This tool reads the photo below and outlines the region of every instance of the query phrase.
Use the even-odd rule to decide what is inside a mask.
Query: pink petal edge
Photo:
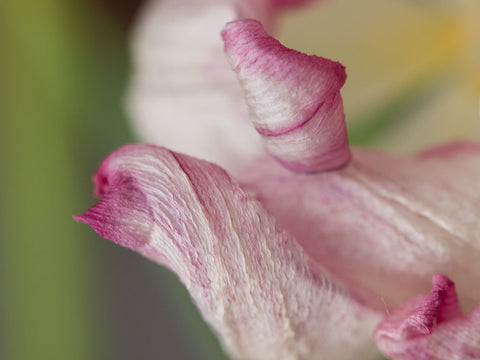
[[[323,271],[305,255],[292,236],[280,228],[274,218],[266,212],[260,204],[246,193],[221,169],[213,164],[153,146],[130,145],[121,148],[108,157],[100,167],[95,177],[97,190],[103,197],[96,205],[75,219],[89,224],[101,235],[121,245],[126,246],[167,267],[176,273],[188,289],[206,321],[213,327],[229,354],[235,358],[264,360],[273,359],[323,358],[348,359],[359,356],[376,356],[371,334],[379,320],[378,313],[368,310],[354,301],[341,289],[331,283]]]
[[[480,359],[480,304],[471,313],[465,316],[461,314],[454,284],[447,276],[440,274],[433,277],[433,288],[430,294],[425,297],[419,296],[412,298],[386,318],[375,331],[375,339],[377,345],[384,355],[394,360],[467,360]]]
[[[340,64],[318,56],[309,56],[285,47],[266,33],[260,22],[248,19],[228,23],[222,33],[227,57],[241,84],[250,110],[251,118],[257,130],[262,136],[267,150],[285,166],[295,171],[304,172],[313,172],[336,169],[345,166],[350,158],[350,154],[340,89],[346,80],[345,68]]]

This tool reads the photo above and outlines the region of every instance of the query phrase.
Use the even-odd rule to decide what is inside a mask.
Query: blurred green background
[[[0,195],[0,359],[16,360],[47,359],[223,359],[215,339],[200,319],[186,292],[173,275],[133,253],[102,240],[88,227],[74,222],[71,216],[82,212],[93,204],[91,176],[102,159],[115,148],[133,140],[129,133],[123,109],[123,98],[129,69],[127,51],[128,28],[140,1],[96,1],[48,0],[44,1],[2,0],[0,4]]]
[[[139,256],[99,238],[89,227],[74,222],[70,215],[80,213],[93,204],[91,176],[102,159],[117,146],[133,141],[123,110],[123,100],[129,72],[127,43],[129,29],[140,1],[11,0],[1,0],[0,5],[0,300],[0,359],[16,360],[45,359],[225,359],[217,341],[200,319],[186,292],[173,275]],[[402,151],[464,134],[477,139],[478,103],[468,98],[468,106],[460,108],[449,100],[450,89],[463,82],[464,72],[456,70],[458,44],[455,37],[438,51],[437,60],[422,60],[405,74],[404,64],[415,62],[408,55],[389,69],[392,61],[386,61],[386,72],[400,78],[391,88],[380,82],[376,93],[360,94],[358,89],[369,89],[368,66],[378,69],[377,61],[370,64],[361,50],[344,52],[345,38],[357,35],[331,28],[331,36],[314,37],[305,35],[305,26],[288,18],[294,31],[283,35],[287,44],[293,36],[301,39],[299,46],[307,49],[313,42],[327,56],[342,60],[352,71],[352,83],[345,88],[346,109],[354,115],[348,120],[352,142]],[[438,114],[450,114],[443,106],[451,103],[451,114],[469,114],[465,121],[438,120]],[[390,36],[368,25],[366,31],[381,37]],[[445,38],[442,32],[426,32],[428,36]],[[444,15],[439,15],[439,29],[445,30]],[[423,26],[425,18],[409,19]],[[326,13],[325,26],[334,27],[326,20],[335,18]],[[432,10],[421,5],[422,16]],[[426,120],[407,120],[413,114]],[[471,99],[479,99],[476,86]],[[379,49],[387,47],[382,45],[383,38],[378,38]],[[418,51],[415,47],[410,53],[414,59]],[[398,54],[394,51],[388,59],[395,59]],[[431,110],[425,110],[424,103],[431,104]],[[431,126],[435,121],[441,125],[437,129]],[[369,6],[379,8],[374,0]],[[415,27],[412,36],[419,33]]]

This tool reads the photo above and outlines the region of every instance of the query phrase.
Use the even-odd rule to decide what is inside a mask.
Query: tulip
[[[161,9],[143,29],[152,37],[139,36],[136,80],[131,99],[135,112],[154,140],[178,146],[195,157],[154,145],[127,145],[112,153],[101,165],[94,177],[99,202],[76,219],[92,226],[102,236],[139,253],[176,273],[232,359],[376,359],[379,350],[390,359],[480,359],[480,262],[480,143],[466,142],[444,145],[409,156],[396,156],[365,149],[350,149],[340,90],[346,78],[344,67],[337,62],[288,49],[267,33],[275,28],[275,14],[285,6],[299,5],[293,1],[242,2],[233,12],[228,2],[210,1],[192,4],[176,0],[150,4]],[[227,63],[219,62],[215,40],[202,38],[199,25],[215,27],[228,16],[259,18],[229,22],[222,32]],[[148,52],[149,46],[161,38],[171,51]],[[230,65],[240,84],[237,90],[228,71]],[[242,91],[248,106],[248,113],[238,102]],[[148,78],[156,63],[162,76]],[[172,19],[179,7],[185,12],[184,17]],[[157,32],[148,32],[148,27],[165,27]]]

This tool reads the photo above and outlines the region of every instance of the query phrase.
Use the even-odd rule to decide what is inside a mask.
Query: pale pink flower
[[[241,20],[228,23],[222,33],[225,53],[241,85],[254,127],[261,136],[251,131],[241,107],[239,91],[219,57],[214,38],[203,38],[203,26],[215,28],[238,15],[259,18],[272,30],[279,7],[296,1],[242,2],[235,12],[228,2],[214,1],[195,2],[171,0],[153,3],[137,44],[137,74],[131,99],[135,118],[140,120],[146,136],[194,155],[217,161],[235,174],[235,178],[213,163],[152,145],[127,145],[108,156],[95,175],[96,193],[102,200],[76,219],[88,223],[102,236],[138,252],[175,272],[233,359],[376,359],[378,349],[391,359],[480,359],[480,244],[480,145],[469,142],[447,145],[412,156],[398,157],[363,149],[349,149],[340,90],[346,76],[342,64],[287,49],[267,34],[258,20]],[[262,142],[269,155],[262,152]],[[154,67],[159,76],[151,75]]]

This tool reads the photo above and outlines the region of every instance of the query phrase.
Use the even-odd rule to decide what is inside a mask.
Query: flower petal
[[[210,160],[231,169],[236,167],[250,157],[262,151],[261,139],[251,127],[241,91],[233,73],[224,57],[220,33],[226,22],[239,18],[248,17],[259,19],[271,30],[274,26],[278,10],[283,6],[299,4],[303,1],[290,1],[286,4],[268,0],[229,1],[225,0],[151,0],[143,10],[133,35],[132,48],[134,73],[130,88],[128,108],[134,129],[143,141],[158,144]]]
[[[104,196],[95,206],[76,219],[90,224],[101,235],[134,250],[174,271],[189,290],[207,322],[215,329],[228,352],[237,359],[336,359],[367,358],[375,352],[371,345],[372,331],[379,319],[378,315],[354,302],[344,291],[331,283],[322,270],[309,260],[290,234],[280,228],[273,217],[266,212],[259,203],[248,195],[221,169],[215,165],[153,146],[133,145],[124,147],[110,155],[100,167],[96,176],[97,192]]]
[[[263,137],[266,147],[270,153],[288,167],[296,171],[309,172],[334,169],[345,165],[350,158],[343,106],[340,90],[346,79],[345,69],[341,64],[316,56],[309,56],[286,48],[267,34],[260,23],[254,20],[240,20],[227,24],[222,34],[224,40],[226,54],[242,85],[255,127]]]
[[[133,37],[133,60],[134,70],[129,97],[128,108],[135,130],[143,141],[162,145],[207,159],[226,166],[232,166],[261,151],[260,141],[249,126],[246,112],[243,107],[241,94],[235,83],[235,79],[223,57],[219,32],[225,23],[237,17],[231,2],[218,0],[197,1],[185,0],[167,0],[165,1],[150,1],[143,10]]]
[[[264,159],[242,172],[244,187],[250,189],[265,206],[289,232],[293,234],[308,254],[373,307],[396,306],[413,295],[428,291],[431,276],[437,273],[448,273],[457,280],[463,306],[469,309],[480,300],[480,288],[471,285],[480,283],[480,144],[456,144],[429,151],[414,157],[397,157],[366,150],[356,150],[350,165],[339,171],[307,175],[297,174],[287,171],[270,159]]]
[[[465,360],[480,359],[480,304],[468,316],[462,316],[458,305],[458,301],[453,282],[444,275],[436,275],[433,279],[433,289],[428,297],[417,296],[411,299],[382,322],[374,333],[377,345],[385,355],[394,360]]]

